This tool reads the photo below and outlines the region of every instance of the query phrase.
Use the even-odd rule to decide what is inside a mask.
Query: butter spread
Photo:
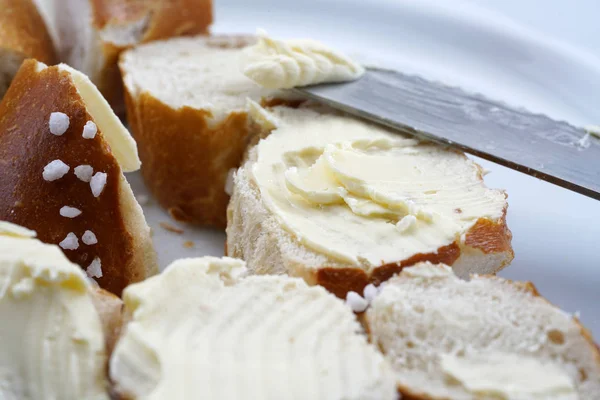
[[[312,40],[293,40],[283,41],[270,38],[264,31],[259,30],[257,44],[245,50],[246,59],[243,71],[246,76],[265,88],[274,89],[283,89],[322,83],[327,82],[339,82],[356,80],[364,74],[364,68],[346,56],[333,50],[319,42]]]
[[[90,80],[86,75],[64,64],[60,64],[59,68],[70,73],[74,84],[83,100],[85,101],[87,110],[93,118],[98,127],[102,132],[103,136],[109,145],[114,156],[120,165],[124,172],[130,172],[138,170],[141,166],[141,162],[138,156],[137,145],[133,138],[112,110],[110,106],[94,84]]]
[[[445,373],[457,380],[470,392],[477,395],[485,395],[500,399],[511,400],[549,400],[553,399],[568,400],[575,400],[579,398],[573,383],[567,373],[554,364],[529,357],[515,354],[495,352],[488,352],[479,354],[471,354],[464,357],[445,355],[441,356],[441,366]]]
[[[401,273],[403,276],[407,276],[415,278],[445,278],[458,279],[454,274],[453,270],[449,266],[442,264],[437,265],[427,262],[423,262],[411,267],[404,268]]]
[[[383,358],[358,332],[360,327],[352,312],[338,299],[320,287],[309,287],[301,279],[284,276],[245,276],[245,265],[239,259],[206,257],[176,261],[161,274],[129,287],[123,292],[126,311],[132,318],[125,328],[111,358],[110,373],[118,392],[132,399],[277,399],[396,399],[395,384],[388,365]]]
[[[15,237],[0,235],[0,322],[0,336],[2,343],[0,350],[0,398],[10,400],[58,399],[64,400],[97,399],[108,400],[106,379],[104,370],[106,361],[105,346],[100,320],[89,295],[85,276],[79,267],[69,261],[56,246],[46,245],[35,239]]]
[[[291,109],[276,106],[272,111],[280,126],[255,147],[255,159],[247,173],[260,190],[265,205],[278,219],[282,227],[303,244],[315,251],[340,261],[370,268],[404,260],[418,253],[430,253],[455,241],[481,218],[497,219],[502,217],[505,204],[504,192],[486,188],[481,180],[477,166],[463,155],[431,144],[420,143],[414,139],[392,134],[386,130],[352,118],[331,114],[322,114],[309,109]]]
[[[31,238],[36,237],[37,233],[34,231],[15,224],[4,221],[0,221],[0,236],[10,236],[27,238]]]

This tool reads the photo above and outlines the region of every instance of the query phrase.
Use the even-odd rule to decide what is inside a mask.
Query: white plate
[[[597,25],[598,1],[578,1],[582,18],[588,18],[588,22],[562,18],[575,6],[568,2],[530,2],[544,5],[544,15],[558,17],[556,23],[547,18],[539,18],[536,7],[520,7],[521,1],[419,1],[397,0],[361,1],[339,0],[313,1],[256,0],[217,0],[215,33],[250,33],[260,26],[280,37],[309,37],[322,40],[355,56],[367,63],[383,65],[459,85],[501,100],[577,124],[600,123],[600,61],[591,51],[600,49],[600,40],[587,29]],[[487,185],[506,189],[509,195],[508,224],[514,235],[515,261],[500,275],[514,279],[533,281],[543,295],[568,312],[580,312],[583,321],[600,339],[600,203],[491,163],[481,161],[492,173],[486,177]],[[177,225],[153,201],[144,206],[158,249],[161,268],[176,258],[208,255],[223,256],[225,237],[223,232]],[[579,48],[552,38],[565,37],[553,27],[568,31],[570,40],[589,39],[578,42]],[[146,193],[138,174],[128,176],[137,195]],[[175,234],[159,226],[161,222],[183,227],[184,234]],[[519,25],[515,21],[527,22],[545,35]],[[183,247],[186,241],[193,242],[194,248]],[[485,4],[489,9],[483,9],[477,4]],[[514,21],[506,16],[517,15]]]

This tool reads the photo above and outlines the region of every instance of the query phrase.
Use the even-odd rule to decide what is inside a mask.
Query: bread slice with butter
[[[0,336],[2,340],[0,351],[0,399],[54,399],[69,400],[92,399],[108,399],[109,384],[105,373],[112,340],[111,334],[121,322],[121,301],[117,297],[91,285],[79,267],[68,260],[57,246],[45,244],[35,239],[35,232],[0,220],[0,322]]]
[[[550,400],[594,400],[600,397],[600,350],[593,342],[589,332],[581,326],[576,318],[557,308],[541,297],[531,283],[510,281],[492,276],[475,276],[469,281],[460,280],[448,266],[421,263],[404,270],[397,276],[385,283],[365,314],[365,320],[372,342],[382,350],[394,368],[398,385],[405,398],[436,400],[489,399]]]
[[[270,91],[262,89],[241,73],[240,68],[243,51],[255,38],[248,36],[217,36],[213,37],[180,38],[143,45],[123,53],[120,63],[126,94],[127,116],[133,134],[138,143],[143,164],[142,171],[146,183],[159,202],[176,219],[196,224],[224,227],[226,223],[226,208],[229,196],[226,192],[226,181],[231,169],[238,167],[248,142],[247,96],[259,102],[262,97],[271,95]]]
[[[157,268],[150,232],[140,208],[122,172],[138,170],[140,163],[135,142],[95,87],[85,75],[65,65],[50,67],[29,59],[22,66],[0,106],[0,212],[0,219],[15,223],[35,231],[42,242],[59,245],[70,260],[78,264],[97,280],[102,288],[119,295],[124,287],[154,274]]]
[[[244,259],[253,273],[284,273],[303,278],[310,284],[320,284],[342,298],[350,291],[361,293],[368,283],[380,283],[407,266],[423,261],[443,262],[452,266],[459,276],[465,277],[472,273],[494,273],[512,261],[511,235],[506,225],[506,196],[503,191],[488,189],[483,183],[481,167],[461,153],[392,133],[387,130],[356,119],[313,107],[288,108],[279,106],[266,110],[257,110],[254,126],[265,131],[254,134],[264,138],[248,151],[247,158],[235,175],[233,196],[228,209],[227,246],[228,256]]]
[[[55,53],[53,44],[45,25],[32,0],[0,0],[0,100],[2,98],[23,61],[28,58],[35,58],[44,63],[55,63]]]
[[[60,60],[88,75],[115,109],[119,112],[123,111],[123,97],[121,80],[117,62],[122,51],[138,44],[183,35],[206,34],[213,18],[212,0],[35,0],[39,7],[47,23]]]
[[[397,399],[397,392],[389,367],[377,349],[368,343],[355,316],[344,303],[320,287],[310,287],[300,279],[283,276],[245,276],[244,263],[240,260],[207,257],[176,261],[161,274],[127,288],[124,293],[125,311],[130,317],[110,361],[110,376],[118,393],[126,399],[231,399],[282,400],[286,399],[375,400]]]

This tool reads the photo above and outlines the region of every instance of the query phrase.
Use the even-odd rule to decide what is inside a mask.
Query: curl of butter
[[[329,48],[321,43],[313,40],[295,40],[283,41],[270,38],[264,30],[258,30],[258,43],[246,50],[246,54],[248,63],[243,67],[243,73],[248,77],[263,87],[271,89],[284,89],[328,82],[340,82],[356,80],[364,74],[364,68],[346,56]]]

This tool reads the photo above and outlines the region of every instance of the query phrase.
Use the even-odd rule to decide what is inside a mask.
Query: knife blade
[[[355,81],[346,83],[324,84],[294,89],[305,96],[357,116],[392,128],[401,133],[412,135],[444,145],[460,148],[466,152],[547,181],[590,197],[600,200],[600,139],[589,135],[582,129],[561,121],[556,121],[544,115],[532,113],[450,86],[394,71],[369,68],[363,77]]]

